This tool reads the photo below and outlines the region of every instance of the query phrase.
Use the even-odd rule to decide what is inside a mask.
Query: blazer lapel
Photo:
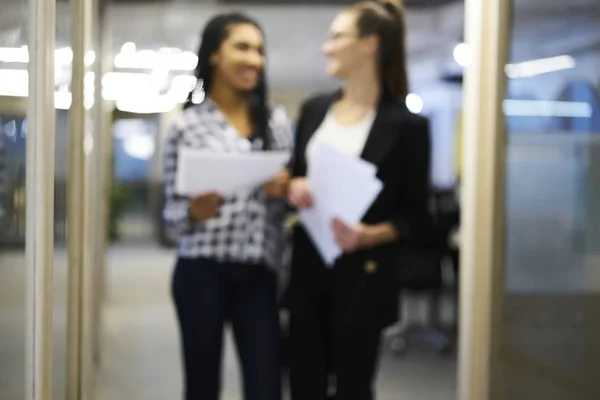
[[[382,101],[378,107],[377,114],[361,155],[361,158],[375,165],[379,165],[386,157],[398,138],[398,125],[395,121],[402,116],[396,113],[400,110],[395,103],[387,101]]]
[[[361,158],[377,166],[385,159],[393,147],[398,137],[398,119],[403,118],[401,109],[396,102],[388,100],[382,100],[378,106],[376,116],[363,150],[361,154]],[[298,145],[303,155],[310,140],[323,121],[332,104],[340,98],[342,94],[341,89],[333,94],[322,99],[320,103],[314,107],[310,116],[306,119],[302,128],[303,134],[299,139]],[[302,174],[306,173],[306,163],[303,156],[303,162],[301,168]]]
[[[331,96],[323,99],[322,103],[315,107],[314,112],[306,120],[303,129],[305,133],[302,138],[301,146],[305,150],[310,140],[322,123],[331,105],[335,101],[335,97]]]
[[[306,174],[307,170],[307,165],[305,157],[306,148],[311,139],[325,118],[326,115],[333,102],[335,102],[341,95],[341,90],[331,95],[323,98],[315,106],[303,122],[302,131],[296,132],[300,135],[298,138],[298,148],[300,152],[300,158],[298,161],[298,172],[302,175]]]

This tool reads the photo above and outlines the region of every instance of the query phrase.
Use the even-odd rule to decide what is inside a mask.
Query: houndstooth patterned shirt
[[[178,152],[181,146],[196,148],[210,149],[216,152],[235,152],[244,153],[254,151],[262,151],[261,139],[252,140],[241,137],[222,113],[210,99],[206,98],[200,105],[183,110],[169,132],[165,149],[165,204],[163,215],[167,226],[179,234],[178,255],[185,258],[208,258],[221,262],[236,262],[250,264],[265,264],[272,268],[278,268],[283,262],[285,239],[284,221],[288,209],[285,201],[268,199],[261,187],[241,192],[226,198],[215,218],[199,223],[191,221],[188,215],[189,199],[178,197],[175,192],[175,186]],[[276,107],[271,113],[270,123],[271,133],[271,149],[276,150],[290,150],[292,143],[292,132],[291,123],[284,110]],[[211,171],[199,171],[204,174]]]

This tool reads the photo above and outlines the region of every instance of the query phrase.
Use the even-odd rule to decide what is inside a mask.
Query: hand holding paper
[[[364,224],[360,223],[353,226],[348,225],[338,218],[334,218],[332,222],[332,228],[335,242],[341,249],[344,253],[352,253],[363,248],[369,246],[366,242],[367,234],[367,228]]]
[[[305,178],[296,178],[291,181],[289,190],[288,199],[289,203],[294,207],[301,209],[306,208],[311,208],[314,202],[313,201],[312,194],[308,180]]]
[[[326,264],[332,266],[337,258],[342,254],[342,250],[336,242],[332,225],[333,221],[337,218],[347,226],[352,227],[358,224],[382,189],[382,182],[376,178],[376,167],[363,160],[342,154],[319,140],[315,145],[308,172],[308,180],[312,192],[314,207],[300,211],[300,219],[308,232]]]
[[[219,195],[215,193],[211,193],[207,194],[201,195],[195,198],[190,202],[189,209],[189,213],[192,218],[198,222],[203,222],[215,217],[218,214],[220,205],[222,204],[223,198]]]
[[[263,188],[268,197],[272,199],[285,199],[287,192],[288,187],[290,180],[290,174],[286,169],[282,169],[276,177],[265,183]]]

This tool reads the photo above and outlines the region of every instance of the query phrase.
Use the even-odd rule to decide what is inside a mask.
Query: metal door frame
[[[494,356],[499,351],[498,338],[501,326],[501,312],[504,283],[505,249],[505,167],[506,131],[502,105],[506,89],[506,79],[504,70],[508,57],[508,37],[511,0],[465,0],[465,37],[472,54],[472,64],[465,70],[462,194],[460,289],[460,336],[459,349],[458,400],[489,400],[495,377],[493,369]]]
[[[100,347],[102,284],[97,278],[104,267],[106,247],[105,220],[101,215],[106,213],[108,198],[105,191],[104,170],[109,159],[104,138],[106,130],[106,119],[104,115],[108,106],[101,96],[101,77],[106,67],[104,35],[105,24],[104,13],[106,2],[99,0],[70,0],[71,38],[73,53],[73,67],[71,84],[72,102],[70,109],[68,191],[68,220],[69,232],[77,232],[68,236],[69,280],[68,339],[68,377],[67,400],[80,400],[89,398],[95,389],[98,366],[96,359]],[[94,105],[86,107],[86,74],[94,74]],[[91,65],[85,64],[86,54],[91,51],[95,53],[95,62]]]
[[[25,391],[26,400],[52,400],[52,343],[53,321],[54,221],[55,117],[54,96],[54,78],[55,18],[56,0],[29,0],[29,96],[27,100],[27,109],[28,127],[26,147],[26,266],[28,274],[27,285],[27,325]]]
[[[28,120],[26,167],[26,221],[27,315],[25,375],[25,400],[52,400],[53,382],[52,378],[54,241],[55,120],[54,91],[54,70],[56,11],[56,0],[29,0],[29,96],[25,98],[0,98],[0,109],[9,114],[24,115]],[[97,317],[99,297],[95,286],[96,271],[103,267],[105,244],[103,232],[94,231],[90,211],[106,210],[107,196],[99,196],[106,185],[100,179],[92,179],[106,162],[107,154],[102,143],[102,134],[106,126],[106,119],[101,118],[105,105],[101,98],[101,90],[96,90],[96,119],[90,119],[91,112],[84,107],[83,101],[86,51],[91,50],[93,38],[102,32],[99,8],[105,4],[100,0],[71,1],[71,39],[74,52],[73,61],[72,104],[70,109],[69,140],[69,190],[68,221],[70,232],[68,241],[69,263],[69,310],[67,322],[68,338],[67,371],[67,399],[72,400],[87,399],[92,392],[95,373],[93,366],[94,343],[92,331],[100,328]],[[84,140],[86,132],[91,136],[92,148],[84,151]],[[101,60],[103,43],[100,37],[94,49]],[[96,61],[95,73],[102,74],[101,61]],[[97,85],[101,80],[99,76],[95,80]],[[86,175],[88,184],[83,181]]]

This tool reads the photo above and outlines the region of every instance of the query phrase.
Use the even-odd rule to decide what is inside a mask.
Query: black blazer
[[[326,295],[332,298],[334,323],[344,326],[353,325],[363,326],[367,325],[380,329],[395,322],[398,316],[398,287],[396,275],[399,249],[403,246],[414,247],[427,242],[431,226],[428,208],[429,191],[430,143],[428,122],[425,118],[411,114],[403,104],[390,99],[384,99],[380,103],[361,157],[379,168],[377,175],[384,185],[383,190],[363,218],[363,223],[372,224],[390,221],[396,228],[400,237],[400,242],[341,256],[332,270],[326,268],[308,235],[300,225],[296,226],[293,236],[293,249],[290,284],[287,301],[291,311],[298,310],[309,304],[318,296]],[[303,104],[297,126],[291,172],[293,177],[304,177],[308,168],[305,156],[307,144],[324,119],[329,107],[340,97],[341,91],[336,93],[312,98]]]

